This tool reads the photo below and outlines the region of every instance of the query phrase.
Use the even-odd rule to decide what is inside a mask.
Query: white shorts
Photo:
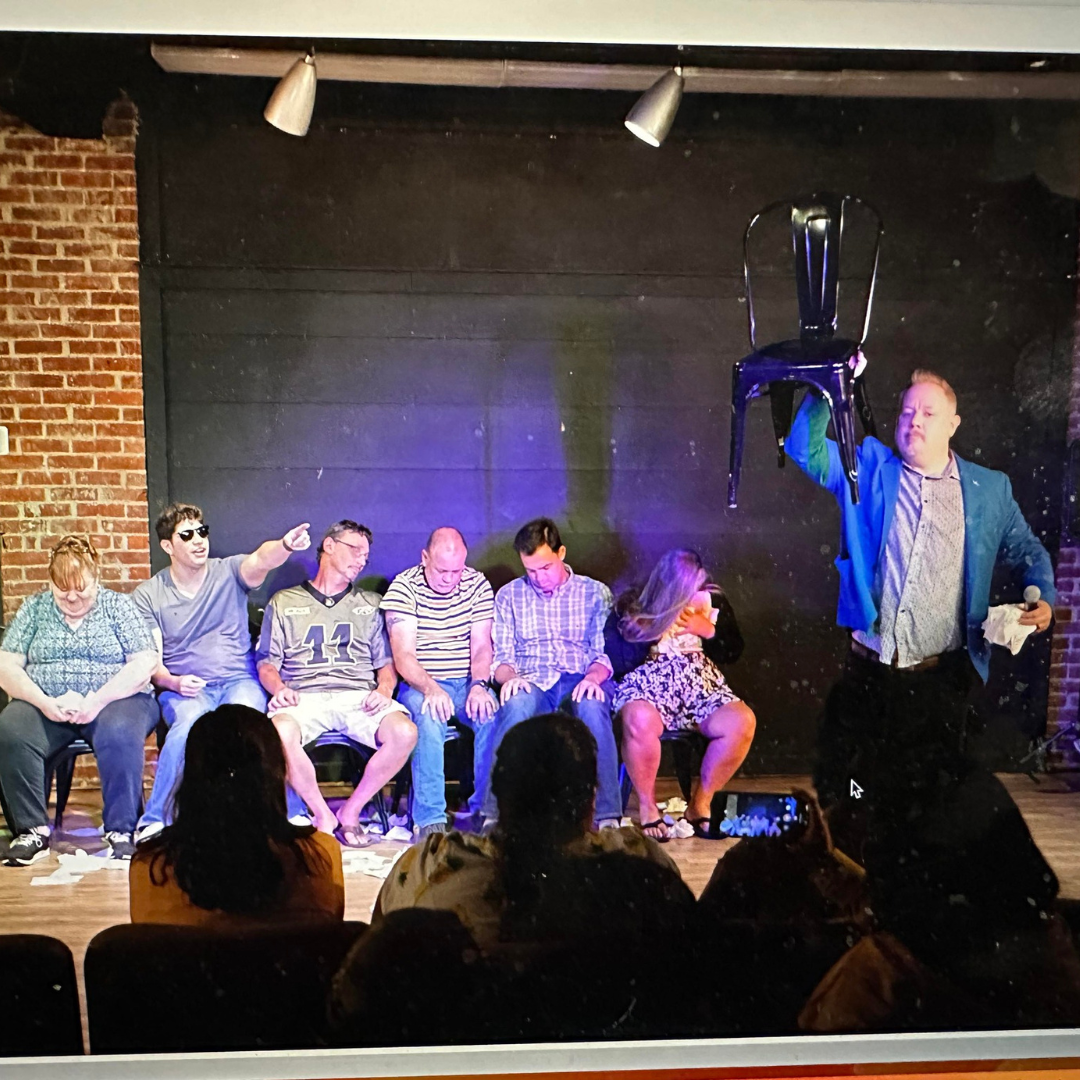
[[[409,716],[407,710],[395,700],[387,700],[385,706],[373,714],[361,708],[371,692],[364,690],[340,690],[324,692],[299,692],[299,705],[270,710],[268,716],[286,715],[296,722],[300,730],[301,744],[306,746],[326,732],[341,732],[356,741],[371,748],[377,748],[376,733],[383,719],[390,713],[399,712]]]

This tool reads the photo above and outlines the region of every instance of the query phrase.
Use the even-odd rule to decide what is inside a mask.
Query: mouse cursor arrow
[[[863,793],[863,789],[852,779],[850,782],[850,796],[856,799],[860,799]]]

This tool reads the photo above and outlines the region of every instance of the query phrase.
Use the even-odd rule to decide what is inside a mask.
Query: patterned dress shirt
[[[500,589],[495,599],[495,615],[493,628],[494,668],[503,663],[513,667],[517,675],[543,690],[549,690],[563,674],[582,674],[596,661],[612,670],[612,664],[605,654],[604,627],[612,605],[612,593],[605,584],[575,573],[567,566],[569,577],[548,598],[525,577],[515,579]]]
[[[929,657],[961,648],[964,643],[964,604],[963,571],[965,530],[963,499],[958,468],[952,454],[942,475],[926,476],[905,464],[902,469],[895,514],[886,543],[885,555],[879,568],[881,604],[876,633],[857,632],[852,636],[866,647],[878,653],[883,663],[895,661],[898,667],[909,667]]]

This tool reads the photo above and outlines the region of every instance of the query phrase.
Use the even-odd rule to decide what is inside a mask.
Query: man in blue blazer
[[[899,793],[957,767],[973,673],[987,680],[991,652],[980,628],[988,610],[992,573],[999,559],[1014,572],[1019,587],[1037,585],[1042,599],[1020,619],[1041,633],[1049,627],[1055,595],[1051,558],[1022,517],[1005,474],[966,461],[951,451],[949,443],[959,424],[954,391],[941,376],[918,369],[903,396],[896,426],[897,455],[876,438],[866,437],[858,450],[859,504],[853,503],[836,444],[826,436],[830,413],[824,399],[808,392],[786,442],[787,453],[813,480],[833,493],[841,507],[840,591],[837,622],[852,631],[852,646],[841,681],[830,692],[819,740],[819,761],[815,780],[824,804],[851,798],[851,782]]]

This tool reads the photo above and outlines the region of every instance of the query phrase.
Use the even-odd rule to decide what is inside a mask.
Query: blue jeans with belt
[[[604,700],[584,699],[575,703],[571,698],[571,692],[582,679],[582,674],[564,674],[550,689],[542,690],[534,686],[511,697],[499,710],[495,719],[497,726],[491,741],[482,779],[478,768],[476,781],[478,792],[482,789],[483,809],[486,818],[497,818],[497,806],[491,791],[491,771],[499,744],[511,728],[532,717],[546,712],[561,711],[582,719],[597,742],[597,789],[595,815],[596,821],[621,818],[622,804],[618,773],[618,754],[612,725],[611,704],[616,687],[610,680],[603,683]]]
[[[409,712],[417,728],[418,739],[412,758],[413,803],[412,810],[413,822],[418,828],[446,822],[444,747],[448,726],[422,710],[424,694],[403,681],[397,693],[397,699]],[[434,681],[453,699],[454,718],[474,732],[474,768],[475,786],[468,810],[475,812],[481,808],[481,778],[492,757],[489,746],[495,734],[495,717],[485,723],[478,723],[466,717],[465,706],[471,679],[466,677]]]

